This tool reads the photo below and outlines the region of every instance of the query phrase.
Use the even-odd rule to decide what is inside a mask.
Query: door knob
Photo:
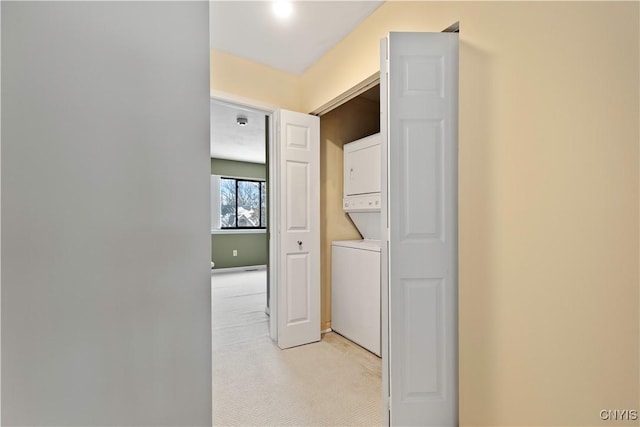
[[[297,241],[297,242],[299,246],[303,246],[302,245],[303,242],[300,240]]]

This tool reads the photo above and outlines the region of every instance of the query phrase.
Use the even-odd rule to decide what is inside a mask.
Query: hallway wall
[[[1,223],[2,255],[2,426],[202,426],[211,425],[211,320],[209,260],[209,194],[208,3],[200,2],[2,2],[2,154]]]
[[[229,54],[215,49],[210,49],[210,88],[212,92],[219,91],[224,93],[247,98],[254,101],[259,101],[273,107],[287,109],[295,111],[302,111],[300,99],[301,95],[300,86],[301,76],[288,73]]]

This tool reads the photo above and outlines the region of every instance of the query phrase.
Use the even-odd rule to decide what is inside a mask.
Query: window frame
[[[211,199],[212,210],[211,211],[212,223],[211,230],[212,234],[243,233],[265,233],[268,225],[266,216],[268,199],[267,183],[266,179],[250,177],[241,177],[211,174],[211,190],[212,194]],[[251,226],[238,226],[237,216],[238,202],[237,194],[239,182],[247,182],[258,183],[258,196],[259,200],[258,211],[258,218],[260,226],[253,227]],[[236,225],[232,227],[222,227],[221,220],[221,198],[220,183],[222,179],[231,180],[235,180],[235,188],[236,194],[235,201]],[[262,225],[262,185],[264,182],[265,202],[265,226]]]

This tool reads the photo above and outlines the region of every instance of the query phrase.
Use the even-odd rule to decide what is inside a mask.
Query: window
[[[266,218],[266,181],[249,179],[222,177],[215,177],[217,180],[218,194],[214,193],[213,197],[219,204],[215,210],[214,229],[228,230],[237,229],[262,229],[266,228],[267,219]]]

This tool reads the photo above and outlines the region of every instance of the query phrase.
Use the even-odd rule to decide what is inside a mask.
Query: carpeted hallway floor
[[[212,275],[213,339],[213,421],[215,426],[376,426],[381,424],[381,359],[334,333],[324,334],[320,342],[281,351],[268,335],[268,318],[264,311],[266,303],[266,270]]]

